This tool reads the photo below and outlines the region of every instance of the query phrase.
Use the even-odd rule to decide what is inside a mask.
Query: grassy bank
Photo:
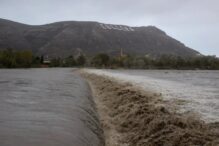
[[[107,146],[180,146],[200,146],[205,145],[214,146],[219,145],[219,136],[218,129],[219,127],[217,123],[211,124],[207,124],[194,116],[183,114],[179,114],[170,109],[173,105],[169,105],[169,108],[166,107],[167,103],[163,101],[161,96],[158,94],[141,91],[129,84],[125,83],[121,83],[111,78],[81,72],[82,76],[88,80],[92,88],[101,122],[105,135]]]

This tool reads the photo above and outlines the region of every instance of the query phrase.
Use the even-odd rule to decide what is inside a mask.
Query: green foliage
[[[17,67],[23,67],[27,68],[31,67],[32,61],[33,61],[32,58],[33,58],[32,53],[31,51],[18,51],[20,52],[15,52],[15,56],[16,64]]]
[[[154,58],[151,57],[147,55],[148,56],[142,57],[138,57],[127,55],[128,56],[118,57],[114,57],[110,59],[111,61],[109,65],[111,67],[116,68],[120,67],[125,68],[130,68],[149,69],[209,69],[214,70],[219,69],[219,58],[218,58],[215,56],[201,56],[186,58],[179,57],[171,55],[162,55],[158,57]]]
[[[71,67],[76,66],[76,62],[73,56],[70,56],[66,58],[63,60],[63,65],[61,66],[66,67]]]
[[[62,62],[61,58],[53,58],[52,60],[51,58],[51,62],[49,66],[52,67],[61,67],[62,66]]]
[[[123,67],[127,68],[131,68],[133,64],[134,60],[134,57],[130,56],[132,55],[129,55],[121,57],[120,62],[121,65],[122,63]]]
[[[39,67],[41,63],[41,58],[37,56],[35,57],[34,55],[32,58],[32,66],[37,67]]]
[[[78,66],[84,66],[86,62],[86,59],[84,55],[80,55],[80,57],[79,55],[76,61]]]
[[[45,63],[44,56],[38,57],[33,55],[31,51],[15,51],[11,49],[7,49],[0,52],[0,68],[21,68],[38,67],[42,66],[47,67],[49,64],[49,67],[66,67],[83,66],[91,64],[92,66],[97,67],[121,68],[128,68],[151,69],[209,69],[214,70],[219,69],[219,59],[215,56],[201,56],[184,58],[171,55],[162,55],[158,57],[151,57],[147,55],[143,57],[127,55],[116,57],[110,57],[109,55],[102,53],[98,54],[91,58],[91,60],[83,55],[78,56],[76,59],[72,56],[64,58],[55,58],[45,59],[50,62]]]
[[[98,55],[94,56],[91,62],[91,64],[95,66],[96,67],[107,67],[109,65],[110,57],[106,54],[100,53],[102,54],[96,54]]]
[[[163,55],[157,59],[151,60],[153,62],[149,64],[154,68],[163,69],[213,69],[219,69],[219,59],[215,56],[201,56],[186,58],[179,57],[168,55]]]
[[[32,52],[28,51],[14,51],[11,49],[5,49],[7,50],[0,51],[0,67],[5,68],[17,68],[21,67],[26,68],[31,67],[32,61]]]
[[[0,57],[0,62],[1,66],[9,68],[12,68],[16,66],[16,60],[14,52],[13,53],[12,49],[8,49],[3,51],[0,53],[1,54]]]
[[[51,62],[49,66],[52,67],[72,67],[76,66],[76,62],[73,56],[69,56],[69,57],[63,59],[61,58],[54,58],[49,61]]]

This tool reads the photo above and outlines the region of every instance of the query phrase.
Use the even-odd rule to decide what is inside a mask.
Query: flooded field
[[[219,122],[219,71],[189,71],[167,70],[86,70],[89,72],[97,74],[102,75],[113,77],[122,81],[129,82],[136,86],[141,88],[147,91],[151,91],[155,92],[159,94],[161,93],[165,100],[170,100],[175,101],[176,99],[179,107],[179,112],[194,112],[198,114],[201,118],[207,122]]]
[[[0,70],[0,145],[3,146],[73,146],[71,145],[80,146],[101,146],[104,144],[102,135],[102,131],[100,128],[89,87],[88,87],[87,83],[76,74],[73,69],[32,69],[24,70]]]

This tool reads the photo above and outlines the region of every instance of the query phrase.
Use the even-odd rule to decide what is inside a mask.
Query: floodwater
[[[62,69],[57,68],[55,69],[32,69],[8,70],[6,69],[0,70],[0,146],[100,146],[104,145],[102,131],[100,127],[89,87],[86,82],[75,73],[73,69]]]
[[[157,93],[161,93],[165,100],[178,101],[179,112],[193,112],[197,114],[202,119],[207,122],[219,122],[219,71],[191,71],[169,70],[91,70],[91,69],[87,72],[95,73],[101,75],[106,75],[120,80],[121,81],[130,82],[134,85],[143,89],[147,91],[152,91]]]

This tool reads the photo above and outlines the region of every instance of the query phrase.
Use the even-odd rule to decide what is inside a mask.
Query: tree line
[[[171,55],[162,55],[158,57],[151,57],[148,55],[141,57],[139,57],[128,55],[117,57],[111,57],[106,54],[99,54],[92,58],[91,65],[98,68],[123,68],[144,69],[208,69],[215,70],[219,69],[219,59],[215,56],[205,56],[199,55],[201,56],[183,58],[183,57]]]
[[[0,51],[0,68],[19,68],[21,67],[26,68],[31,67],[31,66],[33,62],[33,55],[31,51],[14,51],[11,49],[5,49],[7,50]]]
[[[107,68],[119,68],[142,69],[210,69],[214,70],[219,69],[219,59],[215,56],[203,56],[189,57],[185,58],[177,56],[169,55],[162,55],[158,57],[152,57],[148,55],[142,57],[138,56],[127,55],[119,56],[109,56],[108,54],[102,53],[92,56],[86,56],[82,54],[76,57],[72,55],[64,58],[54,58],[50,59],[48,65],[45,61],[45,56],[36,56],[30,51],[14,51],[11,49],[7,49],[0,52],[0,68],[24,68],[37,67],[41,67],[46,64],[48,68],[49,67],[84,67]]]
[[[71,55],[65,58],[59,58],[61,57],[51,59],[50,62],[49,67],[81,67],[86,66],[87,58],[86,59],[85,55],[82,54],[80,55],[76,57],[75,57]]]
[[[41,67],[71,67],[84,66],[86,63],[86,59],[84,55],[80,55],[77,57],[70,56],[65,58],[58,58],[60,57],[49,59],[49,62],[45,62],[45,60],[48,60],[43,56],[37,56],[33,55],[32,51],[28,51],[24,50],[20,51],[16,51],[12,49],[6,49],[1,51],[0,52],[0,68],[22,68]]]

